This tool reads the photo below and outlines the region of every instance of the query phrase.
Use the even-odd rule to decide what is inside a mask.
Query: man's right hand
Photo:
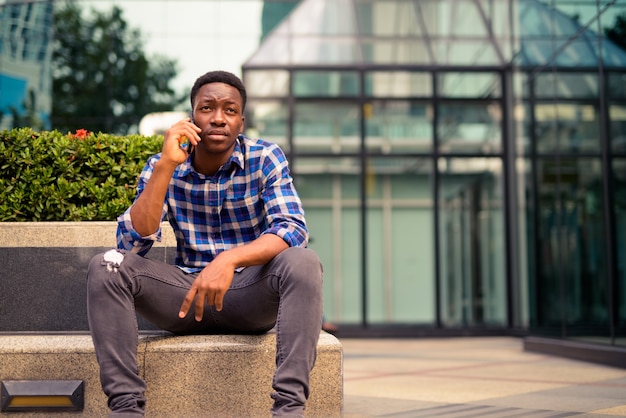
[[[175,124],[165,132],[161,158],[155,164],[152,174],[143,191],[132,205],[130,211],[133,227],[139,235],[146,236],[152,234],[158,230],[162,217],[163,205],[171,177],[177,166],[188,159],[188,151],[179,145],[184,136],[189,140],[189,146],[195,146],[201,141],[198,133],[202,130],[191,122],[188,117]]]
[[[186,161],[188,154],[187,150],[180,145],[188,141],[188,147],[196,147],[202,138],[198,135],[201,129],[190,121],[190,118],[186,118],[173,125],[167,130],[165,132],[161,160],[176,166]]]

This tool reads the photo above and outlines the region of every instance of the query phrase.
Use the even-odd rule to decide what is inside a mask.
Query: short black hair
[[[216,82],[223,83],[233,86],[239,91],[242,101],[242,111],[245,110],[247,96],[245,87],[240,79],[232,73],[224,71],[211,71],[197,78],[190,92],[190,102],[193,110],[194,100],[199,90],[203,85]]]

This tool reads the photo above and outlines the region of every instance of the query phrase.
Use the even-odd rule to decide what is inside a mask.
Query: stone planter
[[[84,385],[84,409],[79,412],[53,412],[58,417],[90,416],[105,416],[108,412],[105,398],[100,388],[98,367],[87,325],[85,280],[88,263],[94,255],[115,246],[116,222],[40,222],[34,223],[0,223],[0,382],[32,380],[36,381],[65,380],[82,381]],[[271,404],[270,392],[276,357],[274,333],[250,336],[228,335],[173,336],[158,331],[139,316],[139,328],[143,331],[138,348],[140,375],[147,383],[148,416],[164,416],[200,417],[211,411],[211,416],[266,416]],[[343,361],[341,344],[335,337],[323,332],[319,339],[317,360],[311,376],[311,397],[307,405],[307,417],[341,417],[343,408]],[[163,241],[155,244],[148,256],[171,262],[175,251],[175,239],[169,225],[164,225]],[[50,416],[44,412],[12,413],[21,416]]]

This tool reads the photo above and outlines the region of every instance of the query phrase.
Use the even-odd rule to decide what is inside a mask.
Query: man
[[[253,140],[242,135],[247,92],[239,78],[227,72],[215,71],[199,77],[191,89],[192,118],[181,120],[165,132],[162,153],[150,158],[140,176],[137,196],[131,207],[118,218],[118,249],[93,257],[88,270],[88,320],[100,368],[101,382],[113,416],[143,416],[145,408],[145,382],[138,376],[136,311],[159,327],[177,334],[220,333],[264,333],[276,326],[277,349],[272,412],[273,416],[302,416],[309,393],[309,375],[315,361],[322,316],[321,288],[322,268],[317,255],[307,247],[308,233],[301,203],[293,184],[284,154],[278,146],[261,140]],[[167,217],[178,241],[174,266],[142,257],[160,237],[160,224]]]

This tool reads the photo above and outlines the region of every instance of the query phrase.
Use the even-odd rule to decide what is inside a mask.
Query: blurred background
[[[314,248],[325,263],[325,314],[343,336],[501,335],[545,337],[557,344],[573,340],[594,347],[626,348],[626,0],[202,0],[50,1],[0,0],[0,128],[8,129],[21,126],[68,131],[83,129],[120,134],[160,132],[189,110],[188,90],[198,76],[212,69],[228,70],[242,77],[248,89],[246,133],[279,143],[287,154],[306,211]]]

